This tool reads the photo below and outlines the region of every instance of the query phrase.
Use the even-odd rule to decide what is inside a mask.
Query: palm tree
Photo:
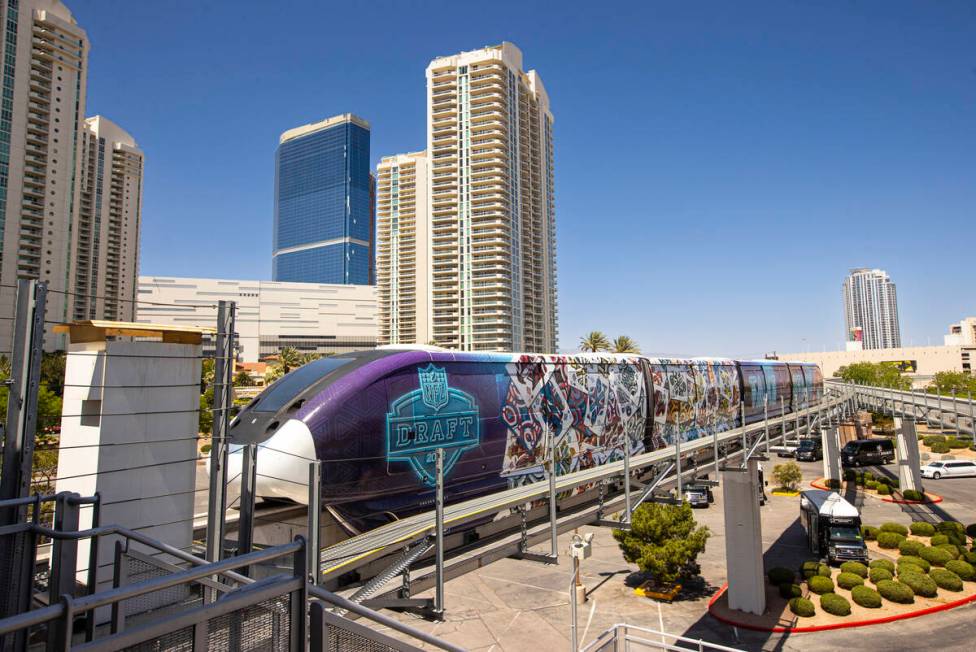
[[[283,373],[287,373],[293,369],[303,364],[302,357],[298,350],[292,347],[285,347],[280,349],[277,357],[279,366],[282,368]]]
[[[605,335],[600,331],[592,331],[580,339],[580,350],[594,352],[609,350],[610,343]]]
[[[623,353],[638,354],[641,352],[638,343],[628,336],[624,335],[620,335],[613,341],[612,350],[615,353]]]

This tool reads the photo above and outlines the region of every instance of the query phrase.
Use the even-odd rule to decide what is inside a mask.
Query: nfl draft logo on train
[[[464,391],[449,387],[446,369],[430,364],[425,368],[418,370],[420,388],[407,393],[394,400],[386,417],[387,460],[407,462],[421,481],[428,485],[436,484],[436,449],[444,448],[444,473],[446,477],[464,452],[480,445],[480,427],[478,406],[473,397]]]

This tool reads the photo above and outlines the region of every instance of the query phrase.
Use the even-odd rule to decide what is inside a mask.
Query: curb
[[[723,623],[748,630],[778,633],[805,633],[870,626],[908,619],[944,611],[976,601],[976,594],[959,600],[902,614],[873,619],[806,627],[766,627],[738,622],[715,614],[712,610],[712,606],[728,588],[728,583],[725,583],[717,593],[709,600],[708,611],[710,616]]]
[[[865,495],[872,496],[885,502],[899,504],[916,504],[920,505],[935,504],[943,502],[943,497],[939,495],[926,491],[925,493],[927,500],[923,501],[899,499],[891,497],[865,493]],[[822,482],[825,478],[820,478],[810,482],[811,486],[818,489],[830,491],[838,491],[830,489]]]

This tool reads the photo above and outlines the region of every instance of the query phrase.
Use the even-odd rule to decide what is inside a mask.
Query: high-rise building
[[[414,343],[427,344],[432,340],[431,289],[431,240],[428,195],[428,163],[426,151],[383,157],[377,168],[377,268],[379,341],[384,344]]]
[[[51,321],[68,319],[70,313],[73,264],[77,231],[71,227],[81,192],[76,180],[80,176],[89,42],[85,32],[75,21],[70,11],[58,0],[6,0],[0,4],[2,19],[3,94],[0,100],[0,318],[0,350],[10,350],[16,279],[33,278],[48,282],[46,318]],[[46,346],[55,346],[53,337],[49,337]]]
[[[101,318],[111,320],[135,321],[135,302],[138,290],[137,278],[143,168],[143,155],[132,136],[102,115],[86,119],[82,140],[81,154],[80,201],[76,225],[77,245],[74,258],[74,287],[73,318],[80,320]]]
[[[523,72],[521,51],[510,42],[432,60],[427,69],[427,150],[429,163],[432,338],[438,345],[465,350],[519,350],[545,352],[556,351],[557,321],[552,115],[547,95],[537,71]]]
[[[281,135],[276,157],[273,274],[274,281],[286,281],[337,284],[368,284],[372,278],[371,267],[373,241],[370,188],[370,124],[353,114],[344,114],[286,131]]]
[[[878,269],[858,268],[851,270],[843,285],[843,294],[846,330],[845,339],[849,342],[855,342],[860,336],[863,349],[878,349],[899,348],[901,344],[895,285],[885,271]]]

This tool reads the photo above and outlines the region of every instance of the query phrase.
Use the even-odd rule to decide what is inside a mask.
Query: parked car
[[[935,461],[931,462],[920,468],[921,474],[924,478],[939,479],[943,477],[976,477],[976,461],[960,460],[958,461]]]
[[[781,445],[775,445],[770,447],[770,451],[774,453],[779,457],[784,458],[790,458],[795,457],[795,453],[797,449],[797,445],[795,444],[785,442]]]
[[[694,484],[686,487],[684,493],[684,500],[688,502],[691,507],[708,507],[713,500],[711,489],[707,486]]]
[[[842,466],[879,465],[893,463],[895,456],[894,445],[892,439],[882,438],[873,438],[848,441],[841,451]]]
[[[815,461],[823,459],[822,439],[809,439],[801,439],[795,453],[795,458],[800,461]]]

